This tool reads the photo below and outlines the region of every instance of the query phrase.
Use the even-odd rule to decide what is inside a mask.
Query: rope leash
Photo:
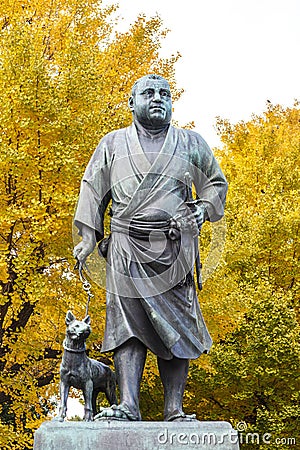
[[[76,263],[74,267],[74,270],[78,270],[80,280],[82,283],[83,289],[87,294],[86,312],[85,316],[89,315],[88,314],[88,312],[90,300],[94,296],[91,291],[91,285],[88,280],[87,280],[83,274],[83,270],[84,266],[85,266],[87,270],[88,270],[85,264],[80,262],[76,257]]]

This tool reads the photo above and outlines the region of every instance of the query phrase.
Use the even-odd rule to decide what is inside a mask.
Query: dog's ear
[[[67,326],[72,322],[75,320],[76,320],[76,318],[70,310],[67,311],[69,312],[67,312],[65,321]]]
[[[84,320],[82,321],[88,325],[90,325],[91,324],[91,320],[89,315],[88,315],[83,319]]]

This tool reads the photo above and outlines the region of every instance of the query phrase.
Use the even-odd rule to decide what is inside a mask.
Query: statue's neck
[[[134,122],[135,125],[139,133],[143,135],[151,137],[161,135],[159,134],[165,133],[169,126],[169,124],[159,127],[155,126],[155,127],[150,125],[144,126],[146,125],[142,124],[135,119]]]

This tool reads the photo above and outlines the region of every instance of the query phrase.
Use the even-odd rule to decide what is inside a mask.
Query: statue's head
[[[162,77],[154,74],[150,74],[139,79],[134,83],[128,105],[134,116],[134,118],[146,128],[154,129],[162,127],[170,123],[172,114],[172,101],[169,83]]]

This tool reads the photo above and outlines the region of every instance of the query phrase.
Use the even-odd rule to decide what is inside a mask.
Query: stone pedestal
[[[62,422],[52,421],[44,422],[34,435],[34,450],[149,450],[175,450],[192,449],[239,450],[238,433],[226,422],[126,422],[121,422],[112,421],[82,422]]]

